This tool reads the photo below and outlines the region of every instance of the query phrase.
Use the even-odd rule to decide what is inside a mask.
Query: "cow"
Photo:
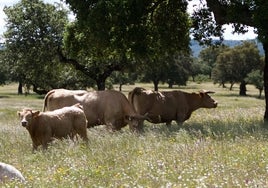
[[[25,181],[25,179],[19,170],[18,170],[13,166],[12,165],[1,162],[0,163],[0,183],[3,182],[5,182],[13,180],[17,180],[23,182]]]
[[[108,129],[113,131],[117,131],[128,124],[131,131],[136,132],[142,131],[143,127],[143,121],[147,118],[136,113],[136,112],[129,102],[126,96],[122,93],[114,90],[94,91],[83,93],[76,93],[72,91],[63,89],[55,89],[49,92],[48,92],[44,99],[43,111],[49,110],[53,110],[78,103],[83,104],[84,111],[88,121],[88,128],[99,125],[106,125]]]
[[[87,131],[87,121],[84,113],[83,108],[80,104],[75,104],[75,105],[47,112],[33,111],[30,109],[22,109],[24,110],[18,113],[21,121],[21,125],[27,129],[31,137],[33,145],[33,151],[35,151],[39,145],[42,145],[43,149],[47,149],[49,143],[55,138],[60,139],[69,137],[73,139],[73,138],[77,133],[84,141],[88,142]]]
[[[45,112],[47,108],[49,111],[58,109],[64,107],[73,105],[77,103],[77,101],[75,98],[75,96],[82,96],[88,93],[86,90],[76,90],[58,89],[53,89],[46,94],[45,98],[45,102],[43,106],[43,112]],[[60,100],[63,98],[64,98],[64,100]]]
[[[167,91],[159,92],[143,89],[145,88],[137,87],[128,93],[128,98],[130,102],[137,112],[141,115],[147,114],[147,118],[149,122],[154,123],[165,123],[169,126],[174,119],[178,124],[182,124],[182,123],[190,118],[192,112],[200,108],[216,108],[218,103],[207,94],[215,92],[203,90],[197,93],[189,93],[177,90],[171,91]]]

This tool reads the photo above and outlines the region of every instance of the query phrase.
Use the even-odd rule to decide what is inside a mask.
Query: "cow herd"
[[[192,112],[200,108],[217,108],[217,102],[208,95],[213,92],[203,90],[197,93],[188,93],[180,91],[172,91],[158,92],[144,89],[136,86],[128,95],[128,99],[122,92],[112,90],[98,91],[71,90],[61,89],[55,89],[48,92],[44,99],[43,112],[24,109],[18,113],[22,126],[27,129],[32,140],[33,150],[36,150],[40,144],[45,150],[53,138],[69,138],[74,139],[78,135],[86,142],[88,141],[87,128],[93,127],[99,125],[105,125],[109,130],[116,131],[120,129],[128,124],[131,131],[140,133],[143,129],[143,124],[144,120],[154,123],[166,123],[168,126],[174,120],[178,123],[182,123],[191,117]]]
[[[169,126],[174,119],[179,124],[190,118],[192,112],[200,108],[217,108],[217,102],[208,95],[213,92],[203,90],[197,93],[188,93],[180,91],[173,91],[157,92],[138,87],[128,93],[128,99],[122,92],[110,90],[102,91],[94,91],[90,92],[82,90],[77,90],[55,89],[48,92],[44,98],[43,111],[34,111],[31,109],[24,109],[18,113],[21,125],[26,128],[29,133],[32,140],[33,152],[41,145],[45,150],[54,138],[60,139],[65,138],[76,139],[78,134],[86,143],[88,141],[87,128],[99,125],[106,125],[108,129],[115,131],[119,130],[128,124],[131,131],[138,132],[143,131],[143,124],[144,120],[154,123],[165,123]],[[13,179],[17,179],[20,181],[26,181],[21,173],[13,166],[0,162],[0,182],[4,182]]]

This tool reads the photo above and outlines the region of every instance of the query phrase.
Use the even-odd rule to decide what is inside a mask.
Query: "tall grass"
[[[0,161],[11,164],[18,168],[26,178],[26,183],[10,182],[2,186],[9,187],[132,187],[268,187],[268,159],[267,130],[262,121],[264,112],[264,100],[257,99],[258,91],[252,87],[248,88],[250,97],[238,97],[237,87],[232,91],[220,88],[210,83],[200,84],[191,83],[187,86],[179,89],[192,92],[203,88],[217,90],[212,97],[219,101],[219,106],[215,109],[200,109],[193,113],[192,117],[181,126],[176,125],[174,121],[170,128],[163,124],[152,124],[145,121],[145,131],[142,135],[132,134],[126,126],[122,131],[113,133],[107,132],[103,126],[88,129],[90,141],[88,146],[79,141],[75,143],[69,140],[54,141],[45,153],[41,150],[33,154],[31,150],[31,140],[27,132],[19,123],[16,112],[25,107],[41,110],[42,106],[42,99],[34,95],[24,96],[17,96],[10,85],[8,94],[4,87],[0,88]],[[123,87],[125,93],[135,86]],[[168,89],[164,86],[160,86],[162,90]],[[149,89],[149,85],[143,85],[141,85]]]

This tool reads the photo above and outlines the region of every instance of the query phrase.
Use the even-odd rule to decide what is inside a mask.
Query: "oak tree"
[[[8,66],[9,71],[13,81],[18,81],[20,84],[19,92],[21,92],[21,88],[24,84],[33,86],[33,90],[38,93],[42,94],[53,88],[64,87],[77,84],[80,81],[74,80],[75,76],[69,76],[72,75],[77,75],[71,67],[62,66],[58,61],[57,48],[62,42],[62,38],[66,23],[67,23],[67,10],[63,8],[61,4],[54,5],[45,3],[40,0],[21,0],[20,2],[12,6],[3,8],[7,18],[7,30],[4,34],[5,44],[4,54],[5,58],[5,62]]]
[[[222,39],[223,30],[221,25],[228,24],[233,24],[234,32],[243,33],[247,32],[247,27],[249,26],[255,28],[255,31],[258,36],[258,38],[263,45],[265,55],[264,78],[264,86],[266,106],[264,117],[264,121],[268,120],[268,24],[268,0],[247,0],[243,1],[235,0],[205,0],[206,5],[195,11],[193,15],[193,34],[195,38],[199,40],[205,42],[213,40],[211,36],[218,36]]]
[[[115,71],[123,71],[132,67],[138,68],[142,65],[150,65],[142,68],[152,68],[151,64],[160,71],[164,67],[161,65],[165,62],[164,57],[174,54],[182,50],[188,50],[189,42],[189,18],[186,12],[187,2],[183,0],[150,0],[146,1],[134,0],[114,0],[108,1],[96,0],[83,0],[79,1],[71,0],[65,0],[70,6],[71,10],[76,14],[76,20],[70,24],[66,33],[64,43],[64,49],[59,51],[62,62],[71,64],[79,70],[96,81],[99,90],[105,89],[105,80]]]

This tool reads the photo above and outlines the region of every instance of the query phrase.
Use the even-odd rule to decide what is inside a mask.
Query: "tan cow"
[[[128,124],[132,131],[141,131],[143,127],[143,122],[146,117],[137,114],[127,99],[125,95],[120,92],[112,90],[99,91],[95,91],[83,93],[76,93],[72,91],[63,89],[56,89],[51,91],[45,96],[43,110],[53,110],[78,103],[83,104],[84,111],[88,121],[88,127],[92,127],[98,125],[107,125],[108,128],[112,130],[119,130]]]
[[[77,101],[75,98],[75,96],[84,96],[82,95],[89,93],[85,90],[76,90],[58,89],[53,89],[46,94],[43,108],[43,112],[47,110],[46,109],[50,111],[64,107],[73,105],[77,103]],[[64,100],[60,100],[63,98],[64,98]]]
[[[43,145],[43,149],[47,148],[49,142],[52,141],[52,138],[58,138],[58,139],[70,137],[73,138],[77,133],[83,140],[88,141],[87,132],[87,121],[84,113],[83,108],[80,104],[76,104],[69,107],[65,107],[57,110],[46,112],[33,111],[30,109],[25,109],[21,112],[17,112],[21,120],[21,125],[27,129],[31,137],[33,144],[33,150],[36,150],[39,145]]]
[[[207,94],[215,92],[207,91],[201,91],[198,93],[189,93],[181,91],[171,91],[157,92],[138,87],[129,92],[128,98],[131,103],[137,112],[142,115],[147,114],[148,120],[153,123],[166,123],[167,125],[171,124],[172,119],[173,120],[177,121],[178,124],[183,122],[190,118],[192,112],[200,108],[216,108],[218,103]]]

